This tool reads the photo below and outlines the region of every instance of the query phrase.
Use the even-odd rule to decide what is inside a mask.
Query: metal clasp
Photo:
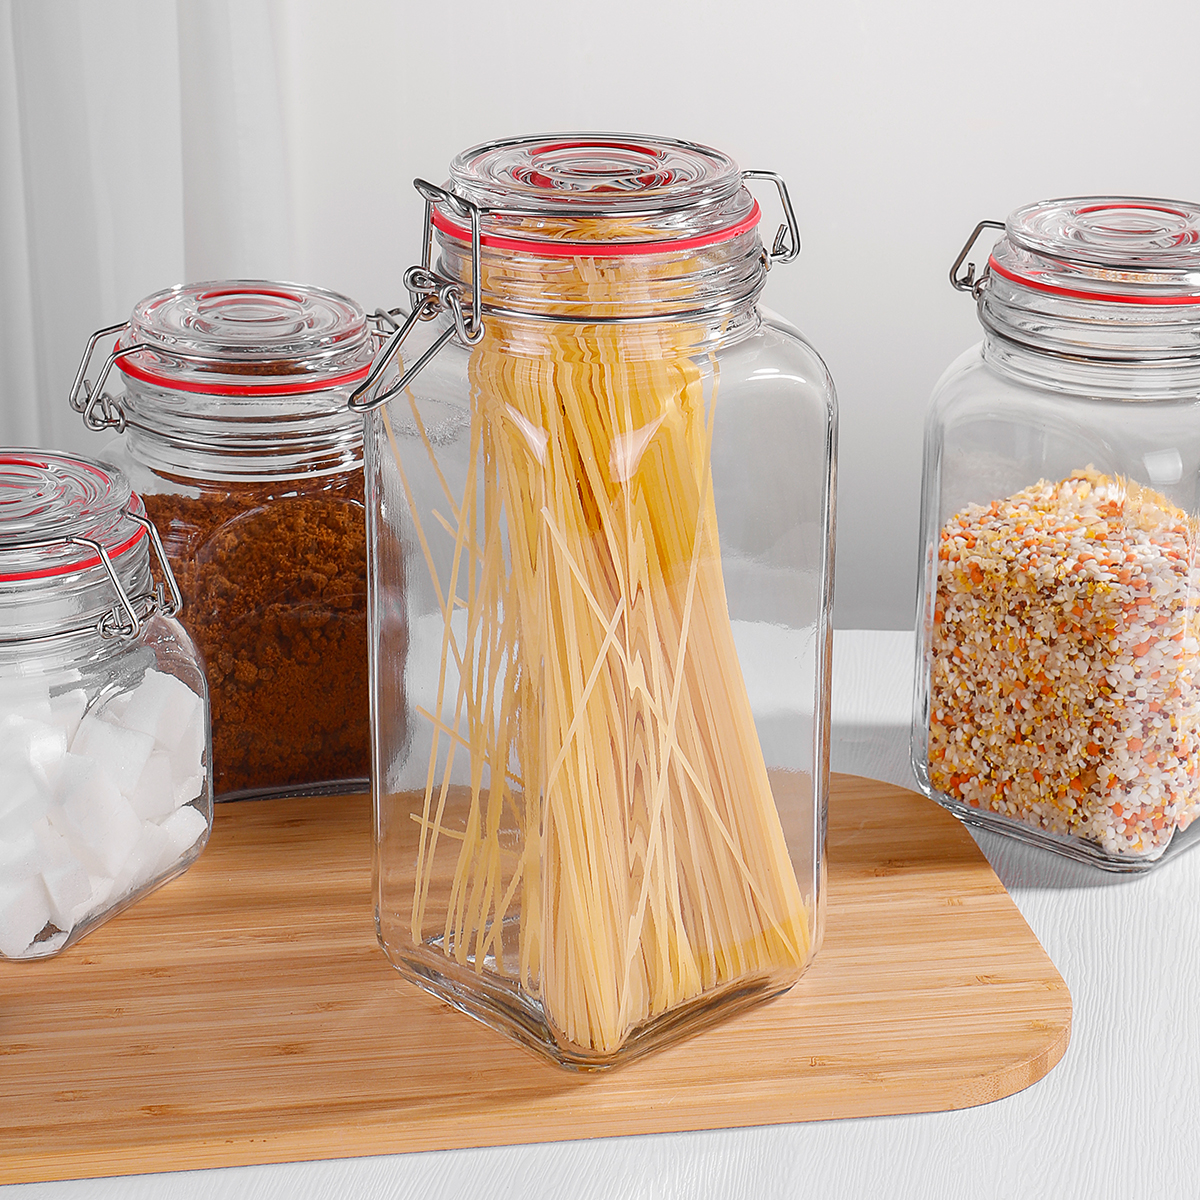
[[[96,540],[76,535],[68,535],[63,537],[31,540],[9,544],[3,548],[7,551],[20,551],[52,548],[67,545],[77,545],[86,547],[96,553],[116,592],[117,602],[99,621],[93,628],[104,638],[121,637],[127,639],[135,638],[141,630],[141,622],[134,606],[121,584],[111,559],[103,545]]]
[[[418,177],[413,185],[425,200],[425,214],[422,238],[422,262],[405,271],[404,282],[412,303],[412,312],[406,315],[400,310],[377,309],[372,318],[382,336],[386,325],[392,330],[374,360],[367,376],[349,398],[347,406],[358,412],[373,409],[407,387],[450,339],[455,336],[464,347],[476,346],[483,337],[481,266],[481,222],[486,210],[466,199]],[[464,309],[461,283],[438,274],[432,267],[434,206],[441,203],[471,225],[471,299],[469,312]],[[380,390],[380,381],[418,321],[427,321],[448,310],[453,319],[452,323],[386,390]]]
[[[94,384],[86,378],[97,345],[102,338],[121,334],[129,328],[129,321],[97,330],[89,339],[69,395],[69,403],[73,410],[82,414],[85,426],[95,431],[113,428],[122,433],[126,424],[124,414],[114,397],[104,394],[103,390],[112,369],[119,359],[150,347],[144,344],[134,344],[122,347],[115,344]]]
[[[795,260],[801,252],[802,245],[800,232],[788,191],[785,183],[781,176],[773,171],[747,170],[742,172],[742,180],[763,179],[775,182],[784,211],[785,223],[779,226],[767,258],[768,266],[774,262],[790,262]]]
[[[949,275],[951,284],[958,290],[968,292],[977,298],[988,275],[988,269],[986,265],[977,279],[975,275],[975,265],[972,261],[966,264],[966,270],[961,276],[957,273],[984,229],[993,229],[1003,231],[1006,227],[1004,222],[984,220],[978,223],[952,265]]]
[[[164,596],[162,584],[156,586],[144,617],[139,617],[136,606],[123,587],[110,556],[104,546],[96,540],[78,535],[71,535],[55,538],[29,540],[5,545],[4,552],[14,552],[74,545],[84,546],[93,551],[103,566],[118,600],[91,629],[105,639],[120,638],[131,641],[140,634],[143,620],[158,611],[169,618],[175,616],[182,610],[182,596],[167,557],[157,529],[148,518],[127,511],[129,517],[147,530],[170,594],[170,603]],[[84,631],[77,629],[49,635],[54,638]],[[43,638],[17,640],[48,640]]]
[[[156,526],[146,517],[130,512],[129,517],[147,530],[162,573],[170,593],[170,602],[164,597],[162,584],[156,585],[155,593],[156,609],[167,617],[176,617],[183,608],[183,599]]]

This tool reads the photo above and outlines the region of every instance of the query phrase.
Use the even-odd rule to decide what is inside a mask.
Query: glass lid
[[[147,531],[133,516],[144,516],[144,507],[121,472],[72,455],[29,449],[0,449],[0,587],[98,570],[100,579],[106,577],[100,557],[93,548],[65,540],[84,537],[103,546],[114,563],[136,548],[136,557],[145,558]]]
[[[544,249],[544,243],[604,240],[632,253],[638,243],[670,242],[673,250],[692,248],[737,236],[757,225],[760,213],[736,163],[728,155],[709,147],[676,139],[612,133],[576,133],[529,136],[486,143],[461,152],[451,163],[447,189],[483,208],[483,245],[522,249],[510,237]],[[434,212],[434,223],[443,234],[469,239],[470,230],[462,215],[440,209]]]
[[[136,304],[119,346],[141,348],[118,359],[118,366],[125,374],[149,383],[186,391],[228,395],[281,395],[330,389],[357,381],[367,374],[375,344],[363,308],[347,297],[315,287],[265,281],[225,281],[173,287],[147,297]]]
[[[1005,236],[994,246],[989,266],[992,272],[1021,285],[1068,298],[1100,300],[1118,304],[1185,305],[1200,303],[1200,207],[1192,203],[1131,197],[1081,197],[1038,202],[1018,209],[1007,218]]]

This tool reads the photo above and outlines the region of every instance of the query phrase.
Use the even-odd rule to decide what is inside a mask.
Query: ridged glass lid
[[[530,136],[487,143],[462,152],[451,162],[448,189],[486,210],[482,226],[486,245],[490,234],[515,234],[532,242],[601,240],[616,244],[666,240],[673,243],[683,239],[733,237],[757,224],[759,207],[745,187],[738,165],[726,154],[706,146],[675,139],[612,133],[574,133]],[[434,220],[440,230],[453,236],[469,235],[461,216],[438,211]]]
[[[120,345],[145,347],[118,360],[121,371],[134,378],[186,391],[234,395],[281,395],[332,388],[355,382],[367,373],[373,351],[372,334],[361,306],[347,297],[315,287],[263,281],[225,281],[173,287],[147,297],[136,305]]]
[[[0,586],[51,579],[97,569],[102,580],[106,576],[98,553],[86,544],[70,543],[67,538],[86,538],[101,545],[115,563],[134,548],[139,556],[147,554],[147,530],[129,514],[144,515],[144,508],[121,472],[71,455],[23,449],[0,449]]]
[[[1200,206],[1191,203],[1131,197],[1082,197],[1039,202],[1020,208],[1008,217],[1004,237],[994,246],[990,270],[1011,281],[1064,297],[1133,304],[1183,305],[1200,303]]]

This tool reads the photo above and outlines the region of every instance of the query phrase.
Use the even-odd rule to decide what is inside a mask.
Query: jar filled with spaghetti
[[[90,342],[70,399],[90,428],[119,430],[101,455],[131,478],[159,530],[186,602],[183,619],[204,657],[212,698],[213,769],[217,798],[364,790],[369,773],[365,531],[360,419],[345,408],[349,393],[366,375],[375,344],[371,327],[356,302],[319,288],[257,281],[231,281],[170,288],[139,301],[128,323],[98,332]],[[94,384],[87,375],[99,339],[117,338]],[[125,389],[113,396],[105,384],[119,375]]]
[[[382,948],[406,977],[561,1064],[588,1069],[620,1062],[792,985],[821,940],[836,402],[824,363],[795,329],[757,305],[771,262],[795,258],[800,243],[783,182],[770,173],[742,172],[719,150],[664,138],[582,135],[523,138],[476,147],[454,159],[444,188],[416,181],[427,202],[423,262],[405,276],[412,302],[352,403],[364,409],[373,657],[377,918]],[[751,178],[773,181],[788,219],[766,249]]]
[[[972,242],[990,225],[1002,233],[978,277],[965,247],[950,277],[976,298],[985,339],[950,366],[934,393],[926,433],[917,678],[912,741],[914,769],[927,792],[964,820],[1114,871],[1142,871],[1192,843],[1200,804],[1200,643],[1196,638],[1200,569],[1196,563],[1200,469],[1200,205],[1142,198],[1086,197],[1039,202],[976,228]]]

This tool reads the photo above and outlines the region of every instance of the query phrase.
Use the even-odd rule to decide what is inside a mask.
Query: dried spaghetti
[[[418,839],[411,931],[414,943],[434,943],[459,963],[513,978],[540,1000],[547,1019],[564,1039],[602,1054],[614,1051],[643,1022],[724,986],[794,976],[810,955],[810,915],[788,856],[735,649],[721,571],[710,465],[717,369],[694,350],[699,331],[674,321],[618,326],[524,322],[488,317],[486,336],[471,357],[470,470],[461,496],[452,495],[414,401],[411,410],[442,487],[447,510],[433,515],[454,546],[449,573],[438,579],[428,530],[413,513],[444,616],[441,664],[430,758]],[[453,845],[455,861],[441,929],[427,929],[438,852]],[[465,821],[450,829],[451,774],[460,753],[470,754],[470,800]],[[598,278],[591,298],[601,303],[611,279]]]

